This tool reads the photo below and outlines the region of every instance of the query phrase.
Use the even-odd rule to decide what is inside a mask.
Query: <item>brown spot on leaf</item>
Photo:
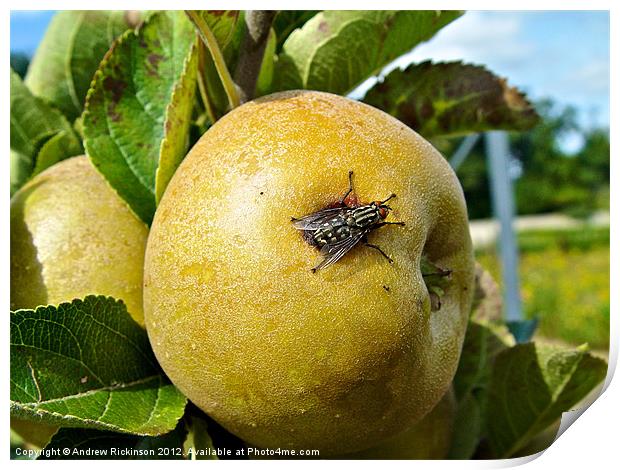
[[[396,14],[393,15],[389,16],[388,16],[385,22],[385,27],[387,30],[391,29],[395,21],[395,16]]]
[[[157,67],[160,61],[163,60],[164,57],[161,55],[152,53],[148,55],[147,59],[149,62],[153,67]]]
[[[398,107],[395,114],[402,121],[415,130],[419,130],[422,124],[422,120],[418,113],[416,109],[415,104],[411,103],[403,102]]]
[[[444,133],[449,133],[458,127],[458,118],[460,117],[460,113],[455,112],[442,113],[437,116],[437,124],[439,129]]]
[[[124,91],[127,87],[127,85],[124,81],[113,76],[107,76],[103,81],[103,86],[104,90],[108,92],[111,98],[111,101],[108,107],[107,112],[108,115],[113,122],[117,122],[121,120],[120,114],[116,112],[116,107],[118,103],[121,99]]]
[[[111,94],[112,102],[116,104],[119,102],[125,89],[127,85],[124,81],[113,76],[107,76],[103,81],[103,88]]]
[[[430,99],[426,98],[423,102],[420,111],[420,115],[423,120],[429,119],[433,116],[434,112],[434,109],[433,104]]]
[[[159,54],[152,53],[147,56],[147,60],[149,64],[146,69],[147,73],[151,76],[159,76],[158,71],[158,65],[165,57]]]
[[[328,23],[325,21],[321,21],[318,26],[318,29],[321,33],[328,34],[330,29]]]

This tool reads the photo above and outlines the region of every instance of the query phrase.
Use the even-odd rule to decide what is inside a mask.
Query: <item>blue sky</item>
[[[548,96],[563,104],[571,104],[577,107],[581,123],[586,126],[609,126],[609,14],[605,12],[571,11],[513,12],[487,11],[470,11],[444,29],[431,41],[422,45],[396,62],[392,66],[403,66],[410,62],[428,59],[439,60],[462,60],[466,62],[484,64],[492,71],[508,78],[510,84],[518,86],[535,99]],[[11,50],[33,54],[53,13],[49,11],[31,12],[12,11],[11,16]]]
[[[43,36],[46,28],[55,11],[11,11],[10,20],[10,43],[12,52],[21,52],[32,55]]]

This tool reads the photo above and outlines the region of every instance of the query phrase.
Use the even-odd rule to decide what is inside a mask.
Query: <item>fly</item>
[[[370,232],[386,225],[396,225],[405,226],[404,222],[385,222],[391,207],[385,203],[397,195],[393,194],[383,201],[376,201],[363,205],[355,203],[346,203],[347,197],[353,192],[352,171],[349,171],[349,189],[340,200],[337,207],[324,209],[302,217],[291,219],[295,228],[304,232],[304,237],[310,244],[320,248],[320,253],[323,259],[318,265],[312,268],[313,272],[331,265],[340,259],[358,243],[363,242],[366,246],[376,250],[392,264],[393,260],[378,246],[367,242],[367,236]]]

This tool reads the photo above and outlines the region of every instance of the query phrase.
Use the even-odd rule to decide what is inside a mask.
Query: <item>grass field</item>
[[[519,233],[520,263],[520,279],[524,314],[528,319],[538,315],[540,322],[537,335],[570,343],[575,345],[587,343],[594,349],[604,350],[609,348],[610,289],[609,274],[610,265],[609,228],[593,228],[565,231],[534,231]],[[501,283],[501,266],[493,248],[477,252],[477,260]]]

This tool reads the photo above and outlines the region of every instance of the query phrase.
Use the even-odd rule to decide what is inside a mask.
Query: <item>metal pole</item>
[[[522,313],[518,272],[518,252],[515,234],[512,223],[515,214],[512,181],[509,174],[509,146],[507,133],[500,131],[486,132],[486,145],[487,163],[490,170],[490,183],[493,211],[500,224],[500,230],[499,247],[504,288],[504,300],[506,308],[506,317],[508,321],[521,321]]]
[[[478,140],[481,134],[471,134],[466,137],[461,143],[456,151],[453,155],[449,162],[452,168],[456,171],[462,164],[471,151]]]

